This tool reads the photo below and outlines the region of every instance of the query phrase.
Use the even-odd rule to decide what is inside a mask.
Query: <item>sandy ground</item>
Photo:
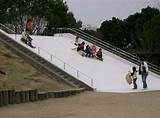
[[[157,92],[135,93],[124,94],[108,93],[107,93],[85,92],[78,95],[65,98],[63,98],[55,99],[55,98],[43,101],[32,103],[19,104],[11,106],[8,106],[0,108],[0,118],[159,118],[160,116],[160,93],[158,90]]]
[[[17,55],[13,52],[12,51],[7,49],[4,44],[0,42],[0,70],[6,72],[4,73],[8,73],[5,76],[1,74],[0,75],[0,90],[12,89],[17,90],[24,90],[37,89],[40,91],[52,91],[68,89],[73,88],[65,83],[61,82],[63,81],[57,81],[53,76],[52,78],[47,76],[48,75],[42,72],[41,72],[35,68],[31,65],[24,61],[24,59]],[[0,117],[1,118],[1,115]]]

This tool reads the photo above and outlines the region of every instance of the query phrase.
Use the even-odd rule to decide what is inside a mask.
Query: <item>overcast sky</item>
[[[82,21],[84,25],[89,24],[96,27],[100,27],[101,23],[106,20],[110,20],[113,17],[117,17],[121,19],[124,19],[128,17],[128,16],[137,12],[140,12],[141,9],[147,7],[148,5],[153,6],[157,6],[159,0],[66,0],[67,2],[68,7],[69,5],[69,10],[73,12],[74,15],[77,20],[81,20]]]

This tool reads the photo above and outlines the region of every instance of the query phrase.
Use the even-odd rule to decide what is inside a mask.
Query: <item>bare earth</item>
[[[160,92],[158,91],[156,92],[137,93],[127,94],[105,93],[88,92],[82,93],[78,95],[65,98],[63,98],[55,99],[55,98],[43,101],[32,103],[19,104],[11,106],[8,106],[0,108],[0,118],[160,118]]]
[[[52,78],[47,76],[46,74],[39,71],[33,67],[29,64],[24,61],[21,57],[17,55],[13,52],[7,49],[7,47],[5,47],[5,45],[0,42],[0,70],[5,72],[7,74],[5,75],[0,74],[0,90],[12,89],[17,90],[24,90],[37,89],[40,91],[52,91],[68,89],[73,88],[61,81],[57,81],[53,76]],[[0,117],[1,118],[1,115]]]

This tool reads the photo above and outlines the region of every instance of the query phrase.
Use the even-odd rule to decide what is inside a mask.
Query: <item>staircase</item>
[[[31,65],[52,78],[52,77],[56,79],[57,81],[61,81],[66,83],[67,84],[76,88],[85,88],[87,90],[93,90],[93,88],[87,85],[83,82],[70,75],[61,69],[54,65],[38,55],[23,46],[12,39],[4,33],[0,31],[0,41],[4,44],[11,50],[13,51],[20,56],[27,62],[31,64]],[[14,33],[14,31],[10,32],[13,33]],[[8,30],[4,30],[2,31],[6,31]],[[1,28],[2,30],[2,27]]]

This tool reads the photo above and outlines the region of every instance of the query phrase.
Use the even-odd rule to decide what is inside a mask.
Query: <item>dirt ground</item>
[[[65,98],[58,98],[60,99],[55,98],[43,101],[32,103],[19,104],[0,108],[0,118],[159,118],[160,116],[160,92],[156,91],[158,92],[135,93],[128,94],[106,93],[86,92],[78,95]]]
[[[0,90],[12,89],[17,90],[24,90],[37,89],[40,91],[51,91],[69,89],[74,87],[72,87],[66,84],[61,81],[57,81],[54,77],[51,78],[46,75],[46,74],[39,71],[33,67],[29,64],[24,61],[21,57],[17,55],[13,52],[9,50],[0,42],[0,70],[5,72],[7,74],[5,75],[0,74]]]

